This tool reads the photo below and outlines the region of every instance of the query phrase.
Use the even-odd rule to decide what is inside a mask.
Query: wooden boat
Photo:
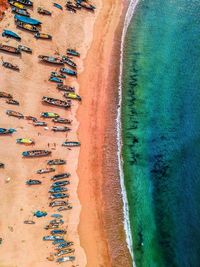
[[[3,37],[13,38],[19,41],[21,41],[21,37],[17,34],[12,31],[4,29],[3,33],[2,34]]]
[[[77,68],[76,62],[75,64],[71,59],[70,59],[66,56],[62,56],[62,61],[67,64],[71,67],[75,69]]]
[[[71,130],[70,128],[63,126],[53,126],[51,129],[52,131],[57,132],[67,132]]]
[[[25,9],[24,10],[26,9],[24,5],[19,3],[16,1],[11,1],[9,0],[9,3],[10,5],[19,9],[23,9],[21,10]]]
[[[59,246],[55,248],[58,250],[68,247],[75,245],[73,244],[75,243],[68,241],[69,242],[65,242],[64,244],[57,245]]]
[[[51,16],[51,12],[41,7],[38,7],[37,12],[42,15],[46,15]]]
[[[26,181],[26,184],[29,185],[38,185],[42,183],[40,180],[34,180],[30,179]]]
[[[61,193],[52,193],[49,198],[50,199],[54,200],[55,199],[62,199],[69,198],[69,194]]]
[[[64,64],[61,58],[58,57],[54,57],[50,56],[39,55],[38,58],[42,61],[46,63],[50,63],[58,65],[64,65]]]
[[[68,232],[66,230],[58,229],[54,230],[53,229],[50,233],[52,234],[50,235],[55,235],[60,234],[64,235]],[[61,216],[61,215],[60,214],[60,216]]]
[[[75,252],[75,249],[74,249],[68,248],[70,249],[62,250],[60,250],[57,254],[56,252],[55,256],[61,257],[60,256],[68,254]]]
[[[75,6],[70,3],[66,3],[66,9],[71,12],[76,13],[77,11]]]
[[[58,90],[68,92],[75,92],[75,87],[73,87],[66,85],[58,84],[57,87]]]
[[[65,92],[64,95],[65,98],[70,99],[81,101],[81,97],[78,95],[74,93],[70,92]]]
[[[38,32],[34,34],[34,37],[38,39],[46,39],[51,40],[52,38],[52,36],[48,34],[39,32]]]
[[[16,0],[16,2],[17,2],[24,5],[29,6],[33,6],[33,2],[28,0]]]
[[[60,118],[54,118],[52,121],[56,123],[67,124],[71,124],[72,122],[73,121],[68,119],[62,118],[58,117]]]
[[[77,4],[83,8],[84,8],[90,11],[94,11],[96,8],[96,7],[89,3],[85,1],[80,0],[76,0]]]
[[[28,138],[18,138],[20,139],[16,139],[16,143],[20,144],[31,145],[35,143],[32,139]]]
[[[24,117],[28,120],[32,120],[30,121],[36,122],[37,120],[37,118],[32,116],[26,116]]]
[[[25,16],[30,17],[30,13],[25,9],[21,9],[14,6],[13,8],[12,6],[12,12],[17,14]]]
[[[32,124],[35,126],[47,126],[47,123],[45,122],[39,121],[37,121]]]
[[[49,206],[52,207],[64,206],[68,205],[68,202],[64,201],[54,201],[50,202]]]
[[[70,182],[66,180],[64,181],[59,181],[55,182],[52,184],[52,188],[55,187],[68,185],[69,183]]]
[[[6,98],[11,99],[13,96],[11,94],[4,92],[1,91],[0,94],[0,98]]]
[[[15,105],[19,105],[19,102],[13,99],[9,99],[5,101],[7,102],[5,103]]]
[[[48,118],[57,118],[60,116],[56,113],[52,112],[42,112],[41,115],[41,117]]]
[[[52,82],[56,82],[58,84],[63,84],[63,80],[59,79],[61,78],[54,77],[50,77],[49,80],[50,81]]]
[[[66,76],[60,73],[55,72],[51,72],[51,77],[54,77],[64,79],[66,78]]]
[[[51,180],[55,181],[58,180],[66,178],[68,178],[72,175],[71,174],[66,172],[66,173],[57,174],[52,177],[51,176]]]
[[[77,72],[66,68],[61,68],[60,71],[62,73],[64,73],[71,76],[77,76]]]
[[[15,24],[16,22],[16,26],[25,30],[32,32],[36,32],[36,34],[39,30],[36,26],[25,23],[20,21],[16,21]]]
[[[47,103],[47,104],[61,107],[66,108],[70,108],[71,106],[71,102],[69,102],[62,100],[49,97],[44,96],[42,99],[42,102]]]
[[[35,224],[35,222],[31,220],[26,220],[25,219],[24,224]]]
[[[69,190],[65,187],[53,187],[55,188],[52,188],[47,192],[52,193],[65,192]]]
[[[24,115],[22,113],[11,110],[7,110],[6,113],[8,116],[11,116],[19,118],[24,118]]]
[[[48,168],[44,169],[41,169],[36,172],[38,174],[43,174],[53,172],[55,172],[55,168]]]
[[[65,262],[72,261],[74,261],[76,259],[75,256],[64,256],[66,257],[59,258],[55,261],[59,263]]]
[[[18,48],[19,49],[24,52],[28,53],[32,53],[32,49],[23,45],[19,45]]]
[[[50,160],[46,163],[49,165],[62,165],[66,164],[66,161],[62,159],[53,159],[55,160]]]
[[[3,62],[2,65],[3,66],[6,68],[16,71],[20,71],[19,67],[16,65],[14,65],[8,62]]]
[[[0,128],[0,135],[12,134],[12,133],[16,132],[16,130],[12,128],[7,129],[5,128]]]
[[[0,51],[6,52],[14,54],[21,54],[21,52],[19,48],[7,45],[0,44]]]
[[[76,147],[81,145],[80,142],[72,141],[67,142],[69,141],[67,141],[63,143],[62,146],[69,147]]]
[[[22,156],[25,157],[42,157],[51,155],[51,151],[45,150],[29,150],[31,151],[26,151],[22,152]]]
[[[60,4],[54,3],[53,2],[53,6],[61,10],[63,10],[62,6]]]
[[[78,52],[74,49],[67,49],[67,55],[73,56],[80,57],[80,53]]]
[[[62,211],[69,210],[73,209],[72,208],[72,206],[70,205],[66,205],[68,206],[60,207],[56,210],[60,212]]]
[[[5,164],[1,162],[0,163],[0,168],[4,168],[5,166]]]

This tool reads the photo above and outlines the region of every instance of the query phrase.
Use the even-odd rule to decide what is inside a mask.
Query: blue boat
[[[8,37],[13,38],[20,41],[21,39],[21,37],[12,31],[4,29],[3,33],[2,34],[3,37]]]
[[[44,217],[48,214],[47,213],[46,211],[39,211],[39,210],[35,212],[34,215],[35,216],[38,218],[43,217]]]
[[[12,128],[8,129],[2,128],[0,128],[0,135],[7,134],[13,134],[11,133],[16,132],[16,130]]]
[[[60,71],[62,73],[64,73],[71,76],[77,76],[77,72],[66,68],[61,68]]]
[[[52,214],[51,217],[56,218],[61,218],[64,217],[60,214]]]
[[[61,10],[63,10],[62,6],[56,3],[53,3],[53,6]]]
[[[14,17],[16,21],[20,21],[27,24],[33,25],[37,26],[35,25],[41,25],[42,23],[38,20],[31,18],[19,15],[15,15]]]
[[[50,76],[52,77],[49,78],[49,82],[50,81],[58,83],[63,84],[63,81],[59,78]]]

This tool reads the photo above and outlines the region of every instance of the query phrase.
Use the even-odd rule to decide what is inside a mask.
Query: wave
[[[123,67],[124,43],[127,31],[128,28],[134,13],[139,0],[131,0],[125,17],[121,40],[120,57],[120,69],[118,90],[119,98],[118,108],[117,115],[117,132],[118,154],[118,158],[120,177],[120,183],[122,192],[123,204],[124,222],[124,226],[126,234],[126,240],[131,256],[132,256],[133,266],[136,267],[135,260],[134,262],[133,246],[133,242],[131,232],[129,216],[129,209],[126,191],[124,181],[123,167],[122,148],[123,144],[122,141],[121,120],[121,115],[122,93],[122,87]]]

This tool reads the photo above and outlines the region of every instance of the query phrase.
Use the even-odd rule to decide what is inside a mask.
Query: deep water
[[[133,250],[137,267],[200,267],[200,261],[200,0],[141,0],[133,17],[127,33],[124,50],[124,57],[122,99],[122,128],[123,146],[122,150],[124,166],[125,183],[129,205],[130,219],[133,242]]]

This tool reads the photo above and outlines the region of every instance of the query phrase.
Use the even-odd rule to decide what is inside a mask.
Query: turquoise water
[[[129,208],[134,254],[137,267],[200,267],[200,261],[200,0],[141,0],[137,8],[128,30],[125,43],[124,57],[122,101],[122,125],[124,172]]]

